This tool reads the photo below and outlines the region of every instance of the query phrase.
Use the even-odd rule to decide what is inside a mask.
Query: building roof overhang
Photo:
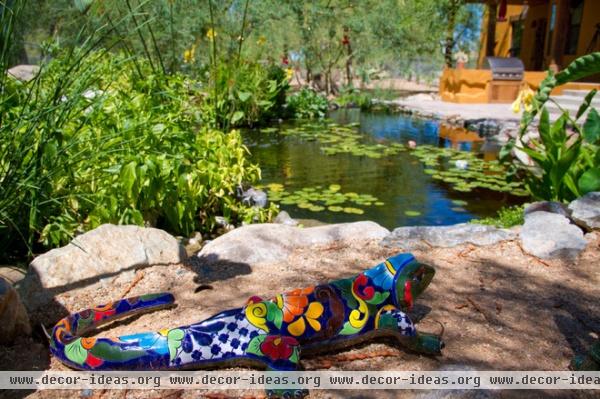
[[[512,5],[527,5],[525,4],[532,6],[549,3],[549,0],[507,0],[507,4]],[[500,0],[466,0],[466,3],[489,3],[494,2],[498,4],[502,1]]]

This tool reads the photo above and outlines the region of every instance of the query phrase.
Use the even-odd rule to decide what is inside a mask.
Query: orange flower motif
[[[96,338],[89,338],[83,337],[85,338],[81,338],[81,344],[84,349],[89,350],[93,347],[96,342]]]
[[[308,306],[308,295],[314,291],[314,287],[310,287],[303,289],[298,289],[276,296],[275,300],[278,306],[283,312],[283,320],[287,323],[291,323],[296,317],[301,315],[304,313],[304,309]]]

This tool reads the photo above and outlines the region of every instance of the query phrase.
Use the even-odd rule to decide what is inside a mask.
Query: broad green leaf
[[[581,194],[580,190],[570,174],[567,174],[564,178],[564,182],[566,187],[570,190],[573,195],[573,197],[577,197],[581,196]]]
[[[582,174],[578,181],[578,186],[582,194],[584,194],[595,191],[600,191],[600,168],[597,167],[589,170]]]
[[[562,147],[567,138],[566,131],[566,127],[568,119],[568,113],[563,113],[552,125],[550,130],[551,144],[551,149],[553,152],[557,150]],[[547,148],[548,150],[548,144],[544,143]]]
[[[550,128],[549,115],[548,110],[544,107],[540,116],[539,127],[538,129],[543,143],[545,146],[552,145],[552,139],[550,135]]]
[[[594,52],[578,58],[572,62],[569,66],[557,74],[556,75],[556,85],[561,85],[565,83],[575,81],[597,73],[600,71],[600,52]]]
[[[231,119],[231,123],[234,124],[241,120],[244,116],[244,112],[242,111],[236,111],[233,115]]]
[[[583,127],[583,135],[585,140],[590,143],[597,143],[600,139],[600,116],[595,108],[591,108],[589,112]]]
[[[239,98],[242,102],[246,102],[252,95],[252,93],[248,92],[238,92],[238,96]]]
[[[124,166],[121,171],[121,181],[124,189],[129,198],[133,198],[133,194],[132,190],[135,183],[136,177],[136,166],[137,166],[135,161],[131,161],[131,162]]]
[[[597,90],[593,88],[586,96],[583,102],[580,106],[576,115],[576,120],[580,118],[586,111],[589,107],[593,99],[597,92]]]
[[[94,1],[95,0],[74,0],[74,5],[77,9],[80,12],[85,14]]]

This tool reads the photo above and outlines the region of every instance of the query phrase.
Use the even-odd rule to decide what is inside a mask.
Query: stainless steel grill
[[[492,73],[493,80],[497,80],[522,81],[524,74],[524,65],[521,59],[513,57],[508,58],[498,57],[487,57],[487,61]]]

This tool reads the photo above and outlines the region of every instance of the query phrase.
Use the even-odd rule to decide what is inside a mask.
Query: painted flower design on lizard
[[[289,359],[292,355],[295,347],[299,346],[299,343],[295,338],[287,336],[280,336],[270,335],[272,336],[267,336],[260,346],[260,350],[269,358],[273,360],[284,360]]]
[[[292,323],[288,325],[288,331],[291,335],[296,336],[300,336],[305,333],[306,327],[306,322],[310,325],[314,331],[321,331],[321,324],[317,319],[323,314],[324,308],[322,304],[318,302],[311,302],[306,311],[303,316],[302,316]]]
[[[314,291],[314,287],[310,287],[303,289],[296,289],[286,293],[278,295],[274,298],[277,305],[283,312],[283,321],[290,323],[298,316],[302,315],[309,302],[308,295]]]
[[[79,365],[83,365],[84,363],[88,366],[93,369],[103,364],[103,360],[91,353],[92,349],[96,343],[96,338],[88,338],[82,337],[66,345],[64,350],[66,358]]]
[[[368,285],[369,281],[366,275],[361,273],[354,279],[352,287],[352,291],[360,298],[364,300],[369,300],[374,297],[375,291],[374,287]]]

